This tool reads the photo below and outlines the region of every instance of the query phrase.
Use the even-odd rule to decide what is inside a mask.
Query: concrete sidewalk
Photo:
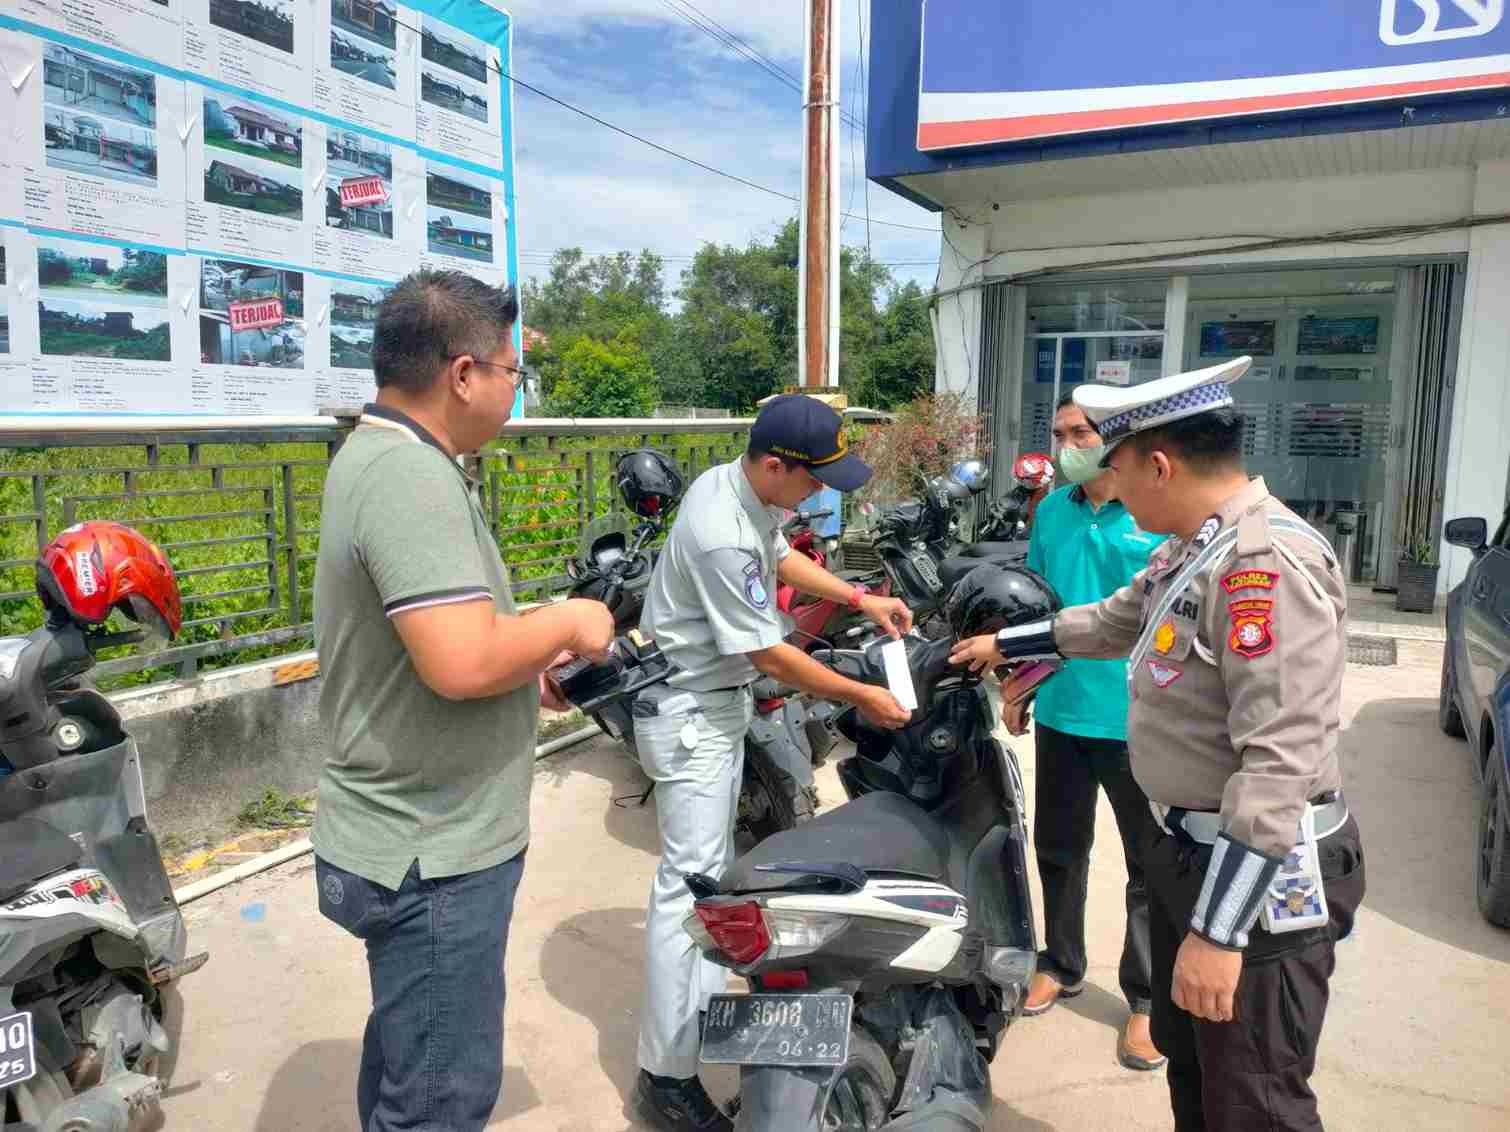
[[[1339,949],[1332,1005],[1315,1082],[1328,1130],[1500,1130],[1510,1127],[1510,1080],[1502,1047],[1510,1026],[1510,934],[1488,926],[1478,915],[1471,887],[1476,805],[1467,748],[1435,730],[1438,648],[1403,644],[1399,667],[1350,669],[1344,702],[1344,776],[1366,840],[1369,893],[1354,937]],[[632,1082],[641,974],[644,902],[655,857],[655,815],[632,805],[642,781],[615,744],[598,739],[543,762],[534,787],[534,837],[510,947],[505,1091],[490,1128],[536,1132],[630,1129],[622,1104]],[[211,964],[186,982],[183,1048],[165,1106],[168,1132],[352,1132],[355,1069],[369,998],[361,947],[316,912],[309,858],[208,897],[188,909],[194,944],[212,950]],[[1091,886],[1089,988],[1078,1000],[1012,1028],[993,1067],[996,1130],[1169,1129],[1164,1074],[1132,1074],[1115,1064],[1116,1035],[1126,1013],[1116,984],[1124,873],[1111,813],[1103,802]],[[734,1092],[732,1073],[708,1075],[716,1096]],[[821,775],[826,802],[839,801],[831,765]],[[1032,797],[1032,745],[1017,740]]]

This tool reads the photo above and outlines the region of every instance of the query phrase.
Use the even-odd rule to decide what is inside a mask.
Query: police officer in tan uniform
[[[1066,609],[1049,621],[959,643],[952,659],[976,667],[1054,656],[1129,657],[1129,741],[1133,774],[1151,801],[1158,825],[1145,859],[1151,902],[1154,1042],[1169,1059],[1168,1077],[1177,1132],[1321,1129],[1309,1077],[1314,1069],[1337,940],[1348,934],[1365,886],[1359,830],[1344,801],[1337,750],[1340,690],[1345,661],[1346,584],[1331,546],[1241,467],[1243,422],[1228,388],[1252,363],[1241,359],[1129,388],[1083,388],[1075,399],[1102,434],[1119,496],[1142,529],[1171,535],[1129,585],[1101,602]]]

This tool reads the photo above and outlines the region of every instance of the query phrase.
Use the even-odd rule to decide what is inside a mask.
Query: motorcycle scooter
[[[688,877],[696,902],[685,926],[706,956],[747,978],[750,994],[713,996],[704,1027],[702,1061],[741,1066],[738,1132],[905,1132],[985,1132],[991,1099],[987,1069],[1005,1030],[1019,1014],[1037,959],[1027,868],[1024,789],[1015,756],[994,739],[991,706],[978,678],[948,664],[951,640],[905,639],[907,663],[920,707],[900,732],[880,732],[851,711],[840,722],[857,751],[838,768],[849,802],[796,829],[773,836],[736,860],[722,878]],[[877,645],[818,656],[849,677],[884,686],[888,681]]]
[[[0,1127],[7,1132],[136,1132],[156,1121],[166,1062],[173,1052],[164,1022],[179,979],[204,965],[208,954],[187,955],[187,931],[146,816],[140,753],[112,703],[82,680],[100,647],[139,640],[141,633],[91,633],[55,610],[44,626],[25,636],[0,639],[0,986]]]
[[[986,472],[977,460],[958,464],[949,474],[935,477],[924,484],[920,499],[885,508],[877,521],[876,549],[889,580],[892,594],[903,599],[913,612],[918,631],[931,638],[948,632],[940,614],[944,597],[961,578],[986,560],[1015,566],[1026,561],[1028,541],[961,543],[958,538],[958,507],[986,488]]]
[[[601,662],[578,658],[547,673],[568,701],[588,715],[604,733],[620,742],[638,762],[633,702],[641,688],[632,675],[643,666],[642,650],[655,647],[636,633],[652,566],[649,548],[675,506],[675,500],[659,504],[651,514],[641,514],[628,542],[617,527],[623,520],[595,520],[584,532],[578,560],[567,568],[575,580],[571,595],[604,601],[613,613],[617,637],[611,654]],[[737,820],[740,827],[757,839],[809,819],[816,810],[817,794],[813,778],[814,741],[824,744],[823,753],[834,743],[830,731],[823,726],[832,708],[825,704],[815,711],[767,679],[755,683],[755,713],[747,733]]]

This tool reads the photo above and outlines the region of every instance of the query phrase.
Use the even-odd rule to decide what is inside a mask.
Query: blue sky
[[[674,10],[677,0],[500,0],[515,16],[515,66],[518,77],[623,127],[709,164],[795,195],[800,191],[801,157],[800,95],[686,22]],[[667,258],[667,285],[673,290],[688,259],[705,241],[738,245],[769,237],[797,207],[669,158],[518,88],[515,93],[518,216],[524,276],[543,273],[551,249],[575,245],[593,253],[647,247]],[[693,5],[798,78],[802,74],[803,0],[690,0]],[[909,264],[891,268],[898,278],[934,284],[939,235],[872,224],[870,243],[877,260]],[[857,73],[860,19],[869,0],[841,0],[844,15],[842,100],[848,113],[862,120],[865,102]],[[865,214],[863,135],[845,126],[842,138],[842,199],[845,211]],[[872,218],[937,228],[937,217],[872,184],[868,196]],[[865,222],[848,220],[842,233],[845,244],[865,244]]]

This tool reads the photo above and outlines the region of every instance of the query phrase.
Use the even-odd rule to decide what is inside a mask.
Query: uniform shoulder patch
[[[1252,659],[1268,653],[1274,648],[1275,642],[1272,620],[1273,600],[1256,598],[1232,602],[1227,609],[1234,625],[1227,641],[1231,651],[1247,659]]]
[[[1223,587],[1229,594],[1248,589],[1261,589],[1272,590],[1276,587],[1279,577],[1277,572],[1258,569],[1244,569],[1226,575],[1222,580]]]
[[[769,595],[761,575],[760,562],[752,560],[744,569],[744,586],[747,598],[756,609],[765,609],[769,602]]]
[[[1150,675],[1155,685],[1159,688],[1167,688],[1183,674],[1183,670],[1154,660],[1148,660],[1148,666]]]
[[[1213,515],[1204,520],[1191,542],[1195,547],[1203,549],[1213,541],[1221,528],[1221,520],[1219,516]]]

